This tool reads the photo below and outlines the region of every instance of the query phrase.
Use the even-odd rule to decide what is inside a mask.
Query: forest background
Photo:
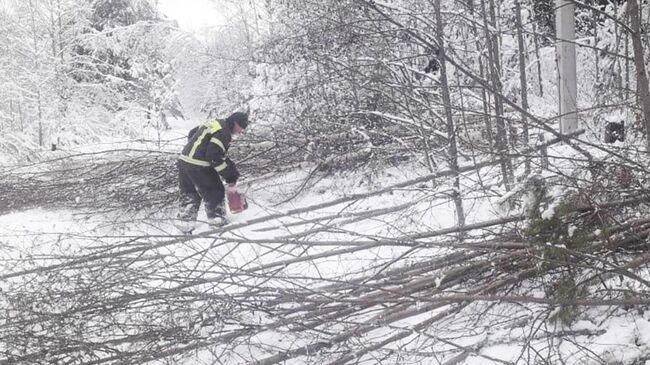
[[[650,100],[645,65],[650,57],[650,4],[643,0],[575,0],[579,130],[571,135],[560,135],[554,2],[545,0],[420,0],[218,1],[222,25],[190,34],[161,14],[150,0],[1,0],[0,9],[0,253],[0,363],[222,363],[413,364],[560,363],[644,364],[650,360],[648,170]],[[250,196],[251,209],[224,228],[204,227],[196,236],[179,236],[172,223],[176,196],[175,159],[189,127],[238,110],[250,110],[251,128],[230,151],[244,176],[241,189]]]

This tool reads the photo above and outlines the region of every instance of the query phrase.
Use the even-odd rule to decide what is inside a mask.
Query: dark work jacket
[[[232,138],[232,125],[228,125],[225,121],[214,120],[194,128],[189,133],[188,138],[188,142],[183,149],[179,159],[184,162],[198,167],[213,168],[222,176],[227,183],[235,183],[239,175],[235,165],[226,155]]]

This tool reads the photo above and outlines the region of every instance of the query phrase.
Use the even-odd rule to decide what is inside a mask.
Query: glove
[[[240,175],[239,174],[237,170],[234,170],[233,174],[229,178],[225,179],[226,183],[235,185]]]
[[[234,162],[233,162],[228,158],[226,158],[227,167],[221,172],[221,174],[227,184],[236,184],[237,181],[239,177],[240,176],[238,171]]]

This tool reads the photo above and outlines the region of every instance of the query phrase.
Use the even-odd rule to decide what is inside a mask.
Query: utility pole
[[[572,0],[555,0],[556,12],[556,28],[557,40],[556,46],[559,82],[558,83],[559,95],[560,133],[567,134],[574,132],[578,129],[577,98],[576,62],[575,39],[575,7]]]

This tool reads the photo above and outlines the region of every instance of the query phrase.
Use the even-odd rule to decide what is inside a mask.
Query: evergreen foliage
[[[8,131],[0,141],[3,152],[21,134],[45,149],[53,145],[71,145],[84,140],[90,141],[112,134],[136,131],[140,135],[147,124],[165,129],[164,113],[180,115],[180,106],[176,95],[173,62],[167,55],[168,40],[175,32],[168,22],[163,21],[152,3],[147,0],[100,1],[80,0],[33,1],[12,1],[2,12],[5,36],[2,40],[3,53],[4,89],[0,109],[4,117],[0,122],[0,128]],[[126,124],[114,117],[129,110],[130,118]],[[17,149],[31,149],[28,144]]]

